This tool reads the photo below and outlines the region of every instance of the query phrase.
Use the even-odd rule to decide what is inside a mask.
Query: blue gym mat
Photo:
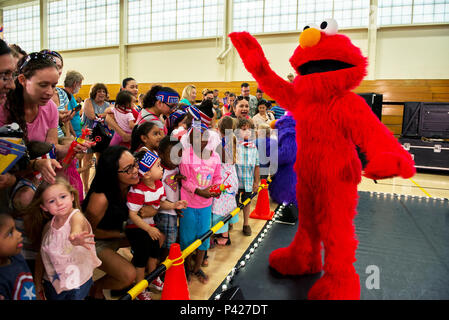
[[[369,192],[359,192],[358,213],[355,219],[356,231],[359,242],[356,257],[355,267],[360,277],[362,300],[416,300],[449,299],[449,201],[445,199],[434,199]],[[250,300],[306,300],[308,291],[321,274],[301,276],[282,276],[268,266],[268,256],[275,249],[289,245],[297,229],[297,225],[287,225],[274,222],[261,239],[264,228],[236,265],[236,272],[230,278],[223,281],[209,299],[216,299],[217,294],[226,297],[222,286],[241,289],[235,297]],[[379,276],[377,282],[372,279],[375,274]],[[259,246],[251,253],[255,243]],[[240,261],[245,261],[245,265],[241,268]]]

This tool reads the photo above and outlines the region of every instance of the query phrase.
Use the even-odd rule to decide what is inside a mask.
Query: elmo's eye
[[[338,31],[338,25],[336,21],[336,20],[329,18],[331,19],[327,19],[320,24],[320,30],[324,32],[325,34],[330,35],[335,35]]]
[[[314,28],[319,30],[319,28],[316,24],[313,23],[306,25],[303,29],[304,32],[305,30],[310,28]]]

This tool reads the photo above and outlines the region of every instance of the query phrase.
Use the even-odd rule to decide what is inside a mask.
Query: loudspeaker
[[[359,96],[361,96],[372,110],[377,117],[378,117],[380,121],[382,117],[382,110],[383,96],[382,94],[372,93],[360,93]]]

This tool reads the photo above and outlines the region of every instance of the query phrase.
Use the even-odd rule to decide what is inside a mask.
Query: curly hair
[[[107,97],[109,93],[106,85],[102,83],[96,83],[91,87],[89,95],[91,99],[91,100],[95,100],[97,93],[100,90],[104,90],[106,94]]]

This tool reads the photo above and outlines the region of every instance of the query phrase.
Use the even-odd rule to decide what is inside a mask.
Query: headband
[[[187,108],[188,112],[192,115],[194,121],[195,120],[199,120],[197,121],[201,120],[201,117],[200,112],[198,108],[192,105]]]
[[[147,151],[142,159],[139,163],[139,172],[142,176],[143,175],[150,170],[155,163],[159,158],[157,155],[150,151]]]
[[[193,120],[198,121],[200,121],[208,127],[210,126],[212,118],[211,118],[201,111],[196,107],[192,105],[188,107],[188,112],[193,116]]]
[[[159,91],[156,95],[156,99],[162,102],[167,103],[171,103],[178,104],[179,100],[179,95],[175,92]]]
[[[203,133],[209,129],[205,124],[200,121],[193,119],[192,121],[192,125],[188,131],[187,133],[188,137],[191,133],[193,129],[197,129],[198,130],[202,133]]]
[[[177,120],[185,116],[186,115],[186,111],[181,110],[177,110],[169,115],[169,127],[172,128]]]

